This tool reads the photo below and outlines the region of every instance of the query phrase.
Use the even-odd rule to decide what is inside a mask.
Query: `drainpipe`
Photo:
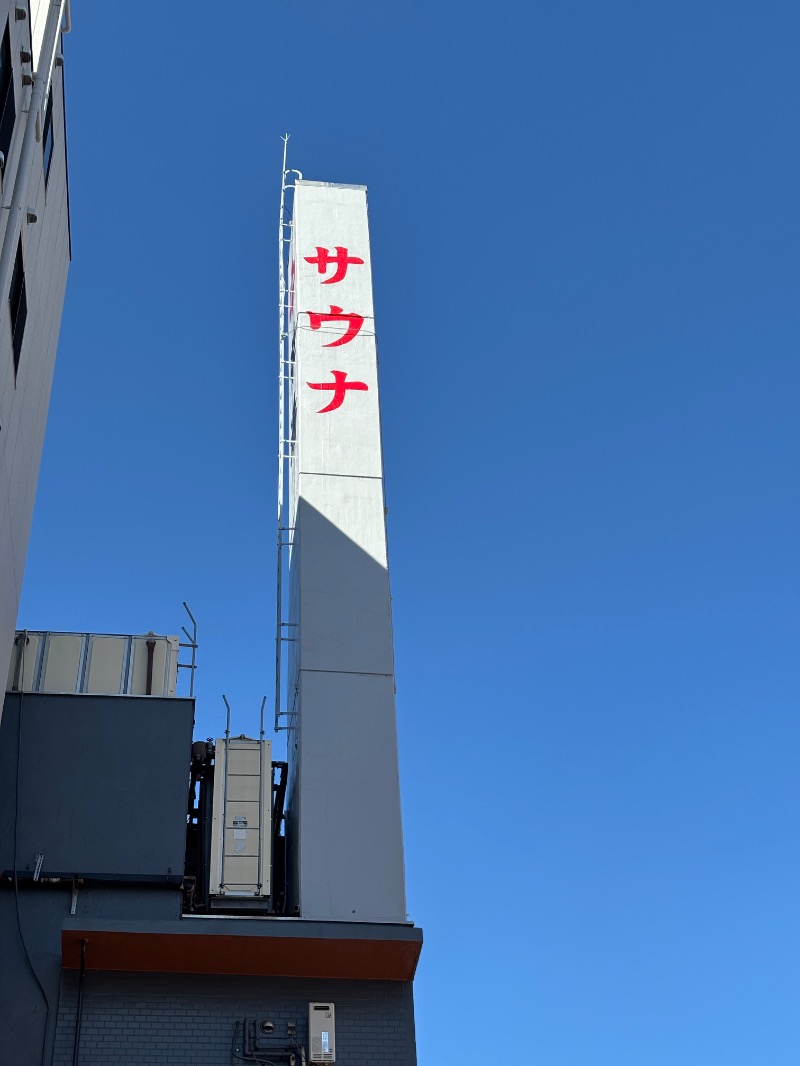
[[[78,989],[78,997],[74,1038],[72,1066],[79,1066],[80,1050],[80,1042],[82,1025],[84,994],[84,985],[86,966],[86,950],[88,942],[85,938],[80,941],[80,969]]]
[[[154,655],[156,644],[155,640],[148,639],[146,642],[147,654],[146,694],[151,696],[152,692],[153,671],[154,663]]]
[[[58,36],[66,0],[52,0],[47,17],[47,23],[39,59],[39,68],[35,74],[29,104],[20,157],[16,172],[12,197],[0,254],[0,322],[7,316],[10,277],[21,227],[21,218],[28,191],[28,182],[34,149],[37,143],[37,131],[46,89],[50,81]]]

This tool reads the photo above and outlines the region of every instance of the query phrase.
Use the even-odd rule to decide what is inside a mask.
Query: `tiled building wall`
[[[242,1061],[235,1057],[236,1025],[249,1017],[273,1021],[277,1046],[285,1036],[287,1022],[296,1022],[298,1043],[308,1048],[308,1002],[332,1000],[336,1009],[336,1066],[416,1066],[411,983],[395,982],[287,979],[202,975],[170,975],[96,972],[86,971],[79,1061],[82,1066],[150,1066],[156,1062],[168,1066],[223,1066]],[[73,1059],[78,986],[78,974],[70,971],[63,976],[53,1061],[54,1066],[71,1066]],[[258,1054],[269,1060],[267,1051]]]

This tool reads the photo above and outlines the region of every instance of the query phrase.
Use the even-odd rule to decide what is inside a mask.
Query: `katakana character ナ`
[[[345,277],[349,265],[364,265],[364,260],[358,257],[348,255],[348,248],[337,246],[335,250],[336,254],[332,256],[328,249],[316,246],[317,257],[304,257],[306,262],[317,265],[319,274],[325,274],[330,264],[335,266],[335,272],[332,277],[324,279],[321,284],[333,284],[342,281]]]
[[[333,396],[329,404],[322,408],[316,413],[325,413],[338,409],[343,404],[347,390],[368,391],[368,384],[358,381],[346,382],[347,373],[339,370],[331,370],[335,383],[316,383],[306,382],[309,387],[316,390],[327,390],[333,392]]]
[[[341,306],[331,305],[329,313],[309,312],[310,328],[315,331],[320,329],[323,322],[348,322],[348,327],[344,335],[324,345],[323,347],[341,346],[348,343],[354,339],[359,332],[365,320],[363,316],[354,313],[350,314],[343,314]]]

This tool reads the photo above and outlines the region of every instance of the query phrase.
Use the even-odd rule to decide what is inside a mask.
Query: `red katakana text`
[[[341,346],[348,343],[356,337],[365,321],[364,317],[355,313],[349,314],[342,314],[342,308],[331,304],[330,313],[309,312],[310,328],[314,330],[319,330],[323,322],[345,322],[349,324],[344,335],[324,345],[323,347]]]
[[[332,255],[327,248],[316,246],[317,257],[304,257],[306,262],[317,265],[319,274],[325,274],[328,269],[329,265],[335,265],[335,273],[329,278],[324,279],[321,284],[333,284],[342,281],[345,277],[349,265],[364,265],[364,260],[358,257],[348,255],[348,248],[337,246],[335,250],[336,255]]]
[[[346,372],[335,370],[330,371],[334,378],[334,383],[316,383],[306,382],[311,389],[332,391],[333,395],[329,404],[322,408],[316,413],[325,413],[338,409],[344,402],[346,392],[350,390],[361,391],[368,391],[368,385],[360,381],[349,382],[345,380],[347,376]]]

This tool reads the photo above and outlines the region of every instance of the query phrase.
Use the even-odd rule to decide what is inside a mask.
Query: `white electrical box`
[[[309,1028],[310,1062],[315,1063],[331,1063],[335,1061],[335,1011],[333,1003],[310,1002],[309,1007]]]
[[[210,896],[215,897],[239,897],[262,898],[271,895],[272,756],[271,741],[240,737],[216,740],[210,873]]]

